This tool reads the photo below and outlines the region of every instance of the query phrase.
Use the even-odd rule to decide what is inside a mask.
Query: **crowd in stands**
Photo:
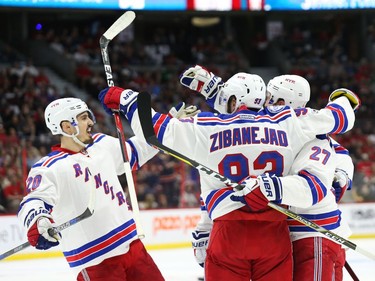
[[[355,165],[355,175],[353,181],[353,189],[344,197],[344,201],[354,201],[358,202],[375,201],[375,131],[372,124],[375,116],[375,61],[368,58],[367,54],[358,50],[359,46],[352,44],[357,35],[351,33],[347,22],[337,20],[329,24],[330,28],[319,29],[314,32],[311,31],[311,26],[305,27],[293,26],[282,41],[289,63],[288,73],[304,76],[309,81],[312,91],[312,99],[307,105],[314,108],[320,108],[324,106],[330,94],[334,89],[344,87],[352,90],[360,96],[362,103],[361,107],[356,114],[357,121],[353,130],[343,135],[334,137],[338,142],[348,149]],[[374,38],[375,21],[371,21],[367,30],[369,38]],[[357,28],[351,31],[359,33]]]
[[[288,63],[288,73],[305,76],[311,84],[312,92],[310,107],[320,108],[325,105],[331,91],[339,87],[346,87],[358,93],[363,103],[357,114],[356,126],[352,131],[335,138],[351,152],[356,169],[353,188],[343,200],[360,202],[375,201],[375,131],[371,124],[375,116],[375,64],[364,56],[356,58],[350,55],[350,47],[345,40],[346,35],[343,26],[336,25],[331,30],[325,29],[313,33],[297,26],[292,26],[282,36],[283,47]],[[164,28],[157,28],[147,40],[137,40],[130,32],[111,42],[111,61],[117,85],[124,87],[152,93],[154,107],[161,112],[166,112],[180,101],[197,105],[203,110],[209,110],[201,98],[180,85],[178,79],[180,74],[186,67],[197,63],[205,66],[225,80],[237,71],[248,71],[248,64],[238,51],[232,37],[223,35],[219,42],[211,37],[199,34],[192,40],[185,34],[180,34]],[[0,213],[15,213],[24,194],[24,184],[28,169],[38,160],[49,152],[50,147],[55,141],[45,126],[44,119],[44,108],[51,101],[58,98],[72,95],[67,88],[65,92],[58,91],[41,67],[34,66],[32,59],[18,55],[10,46],[2,45],[0,55]],[[69,59],[76,60],[77,86],[86,91],[89,97],[86,101],[95,111],[97,122],[95,131],[115,135],[115,130],[108,125],[108,118],[101,109],[97,109],[97,93],[107,85],[102,68],[100,50],[97,43],[104,27],[96,24],[86,28],[64,26],[63,30],[48,30],[33,34],[33,39],[47,41],[53,49]],[[156,208],[199,207],[199,179],[195,170],[167,155],[161,153],[142,167],[141,172],[135,173],[137,193],[141,209]],[[126,186],[125,178],[121,178],[122,182]]]

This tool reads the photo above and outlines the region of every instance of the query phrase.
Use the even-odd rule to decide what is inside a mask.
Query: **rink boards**
[[[174,209],[152,210],[141,210],[141,219],[145,232],[146,236],[143,241],[148,249],[166,249],[190,247],[191,232],[194,228],[200,217],[200,210],[196,208],[190,209]],[[375,238],[375,203],[349,203],[340,205],[340,209],[343,213],[343,217],[349,224],[353,233],[350,239],[367,238]],[[0,254],[21,244],[26,241],[26,233],[15,215],[4,215],[0,217]],[[10,260],[26,259],[30,258],[62,256],[58,248],[45,251],[39,251],[30,247],[8,258]]]

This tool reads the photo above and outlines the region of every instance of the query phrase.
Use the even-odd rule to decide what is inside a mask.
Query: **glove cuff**
[[[28,231],[39,219],[40,219],[44,217],[49,219],[52,220],[52,217],[50,213],[46,209],[42,209],[36,210],[34,209],[32,212],[36,215],[31,214],[28,219],[26,223],[26,227]]]
[[[139,93],[132,90],[125,90],[121,93],[120,102],[120,111],[126,118],[128,115],[128,113],[133,112],[135,109],[132,110],[132,106],[134,105],[137,100],[137,97]]]
[[[268,174],[264,174],[259,176],[258,177],[261,193],[266,197],[268,201],[271,201],[277,204],[280,204],[282,200],[282,183],[279,177],[275,176],[269,176]]]

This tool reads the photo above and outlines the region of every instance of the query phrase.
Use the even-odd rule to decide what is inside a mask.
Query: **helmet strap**
[[[70,137],[72,137],[74,142],[75,142],[84,148],[86,147],[86,144],[85,144],[79,140],[76,136],[77,135],[73,135]]]
[[[78,133],[79,135],[79,130],[78,126],[75,126],[72,124],[75,129],[76,129],[76,133],[70,134],[72,135],[65,133],[63,130],[62,133],[63,135],[69,137],[73,139],[73,141],[84,148],[88,145],[85,144],[77,138]]]

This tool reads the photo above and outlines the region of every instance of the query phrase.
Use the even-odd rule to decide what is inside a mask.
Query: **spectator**
[[[22,188],[21,183],[22,178],[20,174],[11,170],[8,170],[7,175],[8,180],[6,184],[4,185],[3,189],[3,193],[5,198],[7,209],[7,211],[11,213],[15,213],[18,211],[19,205],[22,200],[23,196],[24,196]]]

